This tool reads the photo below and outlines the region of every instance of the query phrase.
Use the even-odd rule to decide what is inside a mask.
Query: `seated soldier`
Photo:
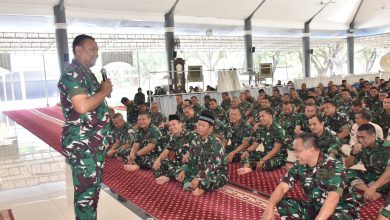
[[[200,115],[196,130],[197,134],[195,138],[191,140],[190,145],[188,162],[182,166],[181,170],[176,179],[180,182],[184,184],[184,189],[194,190],[193,191],[194,196],[199,196],[208,191],[216,189],[225,185],[228,181],[227,172],[227,161],[225,151],[222,143],[213,133],[214,118],[209,112],[204,112]]]
[[[199,117],[196,114],[192,106],[185,106],[183,110],[184,114],[184,119],[183,121],[184,125],[184,129],[185,129],[189,131],[194,131],[196,127],[198,120]]]
[[[260,123],[257,129],[253,134],[254,142],[241,156],[241,161],[242,167],[237,170],[238,174],[241,175],[246,174],[251,172],[254,167],[258,170],[272,170],[278,168],[282,166],[286,163],[287,157],[287,151],[284,140],[286,139],[285,132],[281,126],[273,122],[273,114],[272,110],[268,109],[263,109],[259,114],[260,119]],[[264,151],[257,151],[257,149],[260,143],[264,146]]]
[[[214,117],[215,118],[223,122],[227,121],[226,120],[226,115],[225,111],[222,107],[217,104],[217,100],[215,99],[211,99],[210,102],[209,109],[212,114]]]
[[[312,133],[316,135],[317,139],[317,146],[321,151],[322,153],[327,154],[335,158],[341,158],[341,153],[339,153],[342,144],[336,133],[328,128],[325,127],[323,117],[319,115],[313,115],[309,120],[309,125],[311,132]]]
[[[153,165],[154,173],[155,178],[156,176],[156,182],[161,185],[166,183],[172,179],[176,178],[178,172],[183,164],[182,165],[183,156],[188,152],[190,139],[193,134],[183,129],[183,125],[180,119],[177,115],[170,115],[168,124],[170,133],[168,142],[165,149],[156,160]]]
[[[133,125],[137,123],[137,118],[139,113],[136,105],[137,104],[132,101],[131,101],[126,97],[124,97],[121,99],[121,103],[125,106],[126,106],[127,114],[127,122]]]
[[[390,136],[389,132],[390,128],[390,96],[386,97],[385,97],[383,101],[383,107],[379,113],[375,114],[374,123],[378,124],[382,128],[384,136],[384,139],[390,141]]]
[[[132,139],[129,134],[129,130],[131,129],[131,125],[128,123],[123,119],[123,115],[120,113],[116,113],[113,117],[112,121],[115,128],[114,127],[113,133],[113,137],[115,140],[110,149],[108,150],[107,155],[109,157],[113,157],[117,156],[118,151],[121,151],[129,149],[132,145]],[[127,151],[130,152],[130,150]]]
[[[158,157],[161,151],[161,143],[162,135],[160,130],[155,126],[151,122],[151,117],[149,113],[145,113],[138,116],[138,124],[139,128],[135,136],[134,143],[131,150],[128,160],[127,164],[124,165],[124,169],[127,171],[136,171],[141,168],[151,169],[155,159]]]
[[[383,133],[382,128],[378,125],[374,123],[370,122],[370,120],[371,116],[369,112],[365,110],[360,111],[362,112],[357,113],[355,117],[355,122],[357,123],[353,124],[353,125],[350,132],[350,137],[349,146],[353,146],[353,145],[358,144],[359,144],[357,138],[357,133],[358,127],[364,124],[370,124],[374,126],[376,134],[376,137],[382,140],[383,140]],[[347,151],[346,149],[345,155],[349,155],[351,148],[349,147]]]
[[[348,168],[356,164],[361,160],[366,170],[367,171],[349,169],[347,173],[347,177],[353,187],[360,190],[364,191],[364,196],[366,200],[378,200],[382,195],[387,195],[390,189],[390,185],[386,184],[390,179],[390,143],[376,138],[375,129],[371,124],[364,124],[358,127],[357,138],[360,143],[353,146],[349,156],[345,160],[345,166]]]
[[[233,162],[238,162],[240,159],[242,151],[246,149],[249,146],[251,137],[251,126],[245,123],[241,116],[241,113],[239,109],[234,107],[230,109],[230,123],[225,131],[224,140],[225,149],[227,156],[228,163]],[[230,145],[228,142],[230,139]]]
[[[196,115],[200,114],[202,111],[206,110],[206,107],[203,105],[198,103],[198,100],[196,96],[192,96],[191,99],[192,106]]]
[[[286,139],[285,141],[287,149],[292,149],[292,145],[294,134],[295,136],[294,130],[296,126],[297,113],[295,113],[293,105],[291,102],[284,102],[282,108],[282,113],[278,116],[280,117],[275,118],[276,123],[280,125],[285,131],[286,135]]]
[[[223,92],[222,95],[222,100],[221,107],[226,111],[228,111],[230,109],[231,105],[231,100],[227,92]]]
[[[296,126],[294,131],[295,133],[296,134],[304,132],[310,132],[309,123],[309,118],[313,116],[317,113],[317,109],[315,105],[313,104],[307,104],[304,108],[304,113],[299,114],[296,121]]]
[[[160,112],[159,111],[159,106],[156,102],[152,102],[151,108],[151,112],[152,124],[160,128],[164,127],[165,121],[166,123],[166,119],[165,115]]]
[[[345,173],[342,163],[338,160],[323,154],[316,144],[316,135],[304,132],[297,135],[293,143],[294,153],[297,159],[293,166],[285,175],[270,197],[269,202],[263,215],[262,220],[269,220],[273,219],[275,206],[282,219],[345,219],[359,219],[359,205],[349,185],[346,184]],[[299,181],[301,183],[304,193],[309,200],[308,201],[289,198],[284,198],[285,194]]]
[[[245,92],[240,92],[239,99],[240,100],[239,107],[241,111],[242,112],[243,112],[242,118],[245,120],[247,120],[249,118],[251,111],[251,103],[249,103],[246,99],[246,97]]]
[[[324,102],[323,107],[324,117],[324,121],[325,127],[327,127],[331,130],[337,133],[338,138],[341,140],[345,139],[344,140],[348,139],[349,135],[349,131],[351,126],[347,115],[343,113],[341,113],[337,111],[337,107],[334,101],[329,100]]]

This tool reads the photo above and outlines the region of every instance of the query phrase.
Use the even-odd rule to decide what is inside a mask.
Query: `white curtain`
[[[241,87],[237,72],[236,70],[221,70],[219,71],[218,72],[218,83],[217,90],[219,93],[233,91],[237,91],[241,89]]]

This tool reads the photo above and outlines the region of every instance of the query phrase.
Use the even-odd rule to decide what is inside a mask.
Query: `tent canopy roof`
[[[311,29],[322,37],[339,37],[344,36],[356,12],[361,0],[266,0],[254,15],[252,20],[253,34],[259,36],[300,36],[304,23],[316,14],[322,7],[327,6],[311,21]],[[65,6],[69,32],[79,32],[91,29],[86,32],[105,32],[156,33],[160,34],[164,33],[164,14],[168,12],[174,4],[175,0],[118,0],[114,1],[98,0],[65,0]],[[180,34],[186,34],[205,35],[207,30],[212,30],[212,35],[237,36],[242,36],[244,21],[256,8],[262,2],[258,0],[247,0],[243,1],[233,0],[179,0],[175,10],[175,31]],[[0,5],[0,19],[4,31],[32,31],[43,32],[54,31],[53,22],[53,6],[59,3],[59,0],[1,0]],[[355,28],[357,35],[365,35],[390,32],[390,0],[364,0],[355,21]]]

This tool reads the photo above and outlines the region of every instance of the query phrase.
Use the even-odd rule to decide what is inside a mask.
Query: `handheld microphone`
[[[106,81],[107,79],[107,73],[106,75],[107,72],[105,68],[102,68],[101,71],[103,81]],[[107,98],[110,98],[112,96],[109,94],[108,93]]]

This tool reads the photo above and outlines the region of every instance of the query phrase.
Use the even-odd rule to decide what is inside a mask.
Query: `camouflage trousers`
[[[236,153],[233,158],[232,162],[239,162],[241,160],[241,156],[242,152],[238,152],[240,153]],[[229,145],[231,146],[227,146],[225,149],[226,155],[230,153],[236,149],[236,147]]]
[[[154,170],[154,175],[156,178],[162,176],[166,176],[172,179],[175,179],[179,172],[181,168],[182,164],[180,161],[173,161],[169,159],[164,159],[166,160],[161,161],[160,166],[155,172]]]
[[[142,156],[137,156],[135,160],[135,162],[140,168],[147,169],[152,169],[154,163],[158,156],[158,154],[154,154],[150,153]]]
[[[226,175],[222,174],[215,174],[214,176],[201,180],[198,185],[198,188],[202,189],[207,192],[217,189],[225,185],[228,181],[228,179]],[[186,176],[183,182],[184,187],[185,186],[190,184],[193,179],[197,177],[197,173],[186,173]]]
[[[97,219],[97,208],[102,179],[102,173],[105,160],[105,151],[102,146],[103,151],[97,148],[91,149],[86,143],[78,142],[75,148],[76,144],[62,149],[67,156],[71,166],[74,189],[74,206],[76,218],[78,220],[92,220]]]
[[[121,146],[118,150],[117,155],[117,157],[119,157],[123,160],[126,165],[128,161],[128,157],[131,151],[131,147],[130,147],[127,149],[126,149]]]
[[[351,185],[352,186],[354,186],[361,183],[365,183],[367,185],[371,185],[369,184],[375,181],[380,178],[375,173],[359,170],[347,169],[346,175],[347,181],[347,183]],[[390,185],[388,184],[386,184],[378,189],[377,190],[378,192],[386,195],[390,190]]]
[[[259,151],[254,151],[250,152],[248,157],[244,159],[241,160],[241,166],[248,165],[253,169],[255,169],[257,164],[267,153]],[[268,160],[264,162],[263,170],[269,171],[272,170],[282,167],[284,165],[285,165],[287,157],[283,156],[279,156],[275,155],[275,156]]]
[[[321,205],[317,206],[312,203],[312,202],[300,200],[289,198],[283,198],[277,205],[278,212],[282,219],[293,220],[291,219],[310,220],[315,219],[321,209]],[[336,210],[333,215],[332,215],[327,219],[331,220],[359,220],[359,212],[352,208],[351,209],[341,210]]]
[[[390,192],[389,190],[387,197],[386,202],[384,206],[380,211],[379,214],[383,215],[385,217],[390,219]]]

